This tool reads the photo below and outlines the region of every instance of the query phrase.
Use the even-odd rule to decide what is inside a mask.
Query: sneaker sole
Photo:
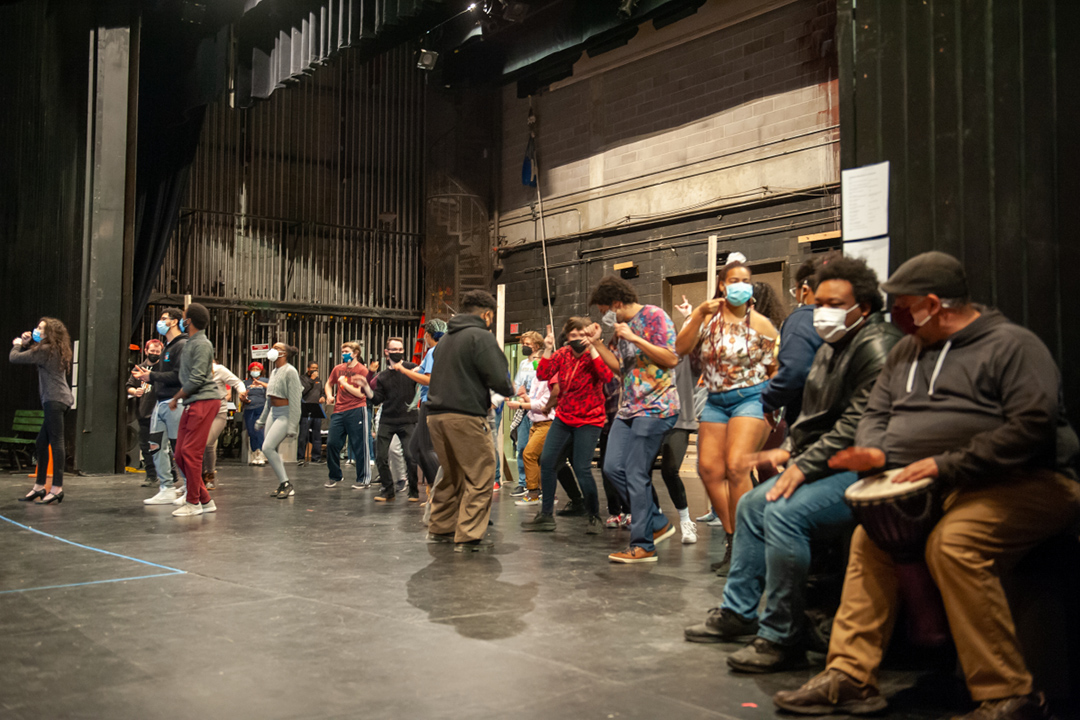
[[[622,558],[618,558],[611,556],[608,557],[611,562],[623,564],[633,564],[651,562],[658,562],[658,557],[654,555],[650,557],[636,559]]]
[[[686,536],[684,535],[681,540],[682,544],[687,545],[691,544],[695,544],[699,541],[697,536]]]

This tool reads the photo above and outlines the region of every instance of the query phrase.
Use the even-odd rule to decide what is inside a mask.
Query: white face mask
[[[266,358],[270,363],[274,363],[279,358],[280,354],[278,350],[271,348],[267,353]]]
[[[616,313],[614,309],[610,309],[602,316],[601,321],[605,326],[609,327],[613,327],[617,321],[617,317]]]
[[[856,327],[865,319],[862,315],[850,328],[846,323],[848,314],[860,306],[856,305],[848,308],[815,307],[813,313],[813,323],[816,331],[823,340],[830,343],[838,342],[845,337],[848,332]]]

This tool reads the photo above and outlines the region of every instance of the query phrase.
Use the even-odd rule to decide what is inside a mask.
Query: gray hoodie
[[[924,348],[916,336],[907,336],[894,347],[874,387],[867,408],[859,424],[854,444],[884,450],[888,467],[900,467],[924,458],[935,458],[942,482],[959,487],[977,487],[1030,467],[1049,468],[1076,477],[1073,468],[1080,445],[1064,414],[1060,373],[1046,346],[1033,332],[1011,322],[997,310],[979,307],[982,316],[944,342]]]

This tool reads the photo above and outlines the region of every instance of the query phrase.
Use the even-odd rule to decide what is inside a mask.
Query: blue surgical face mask
[[[158,320],[156,326],[157,332],[161,335],[166,335],[168,331],[169,327],[167,321],[163,320]]]
[[[251,377],[256,378],[260,377],[261,373],[261,371],[257,370],[252,370],[250,373]]]
[[[188,322],[186,318],[182,318],[179,322],[179,328],[182,333],[186,333],[188,329]]]
[[[726,285],[725,291],[727,301],[731,306],[738,307],[746,304],[753,296],[753,285],[743,282],[737,282]]]
[[[342,353],[342,358],[345,363],[349,363],[353,360],[353,356],[351,352],[344,352],[346,353]]]
[[[32,339],[38,343],[42,342],[43,337],[40,329],[36,328],[32,331]]]

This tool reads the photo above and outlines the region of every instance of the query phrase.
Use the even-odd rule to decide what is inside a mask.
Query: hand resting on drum
[[[926,458],[910,464],[904,468],[892,478],[892,483],[903,483],[912,482],[927,478],[937,478],[939,474],[939,470],[935,460],[932,458]]]
[[[886,459],[884,452],[875,448],[849,447],[839,452],[829,460],[829,467],[833,469],[860,472],[865,472],[885,467]],[[937,478],[939,474],[938,466],[933,458],[926,458],[910,464],[897,473],[892,479],[891,483],[903,483],[912,482],[926,478]]]

